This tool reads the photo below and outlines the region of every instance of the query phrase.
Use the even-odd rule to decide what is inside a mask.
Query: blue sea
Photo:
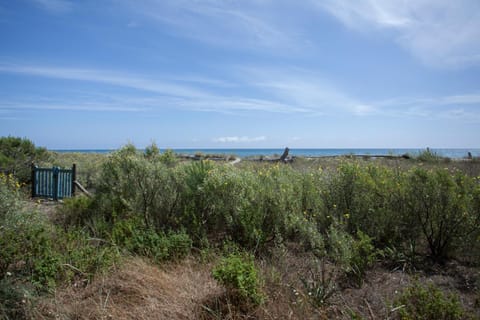
[[[370,149],[365,148],[357,149],[326,149],[322,148],[316,149],[297,149],[291,148],[288,155],[296,156],[323,157],[345,155],[401,155],[405,154],[416,155],[426,149],[413,148],[393,149],[382,149],[378,148]],[[198,153],[207,154],[217,154],[234,155],[242,158],[247,157],[265,155],[263,156],[281,155],[285,149],[209,149],[193,148],[191,149],[171,149],[178,154],[191,155]],[[430,150],[440,156],[456,159],[465,158],[469,151],[475,157],[480,157],[480,148],[470,149],[442,149],[430,148]],[[52,150],[58,152],[69,152],[92,153],[109,153],[116,150],[102,149],[87,149],[67,150],[64,149],[60,150]]]

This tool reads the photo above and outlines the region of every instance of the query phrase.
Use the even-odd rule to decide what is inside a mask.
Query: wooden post
[[[35,188],[36,182],[35,166],[33,162],[31,164],[31,194],[32,198],[34,198],[36,194],[35,193]]]
[[[75,162],[72,166],[72,174],[71,179],[72,177],[71,185],[72,183],[71,190],[71,196],[73,197],[75,195],[75,191],[76,183],[75,185],[76,177],[76,166]]]
[[[53,200],[56,201],[58,200],[58,181],[59,171],[58,167],[53,167],[52,172],[53,170],[53,184],[52,188],[53,192]]]

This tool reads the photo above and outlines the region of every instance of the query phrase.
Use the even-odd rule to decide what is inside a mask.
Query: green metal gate
[[[71,169],[62,169],[57,167],[49,168],[42,168],[32,165],[32,197],[44,197],[56,200],[73,196],[75,192],[76,168],[74,163]]]

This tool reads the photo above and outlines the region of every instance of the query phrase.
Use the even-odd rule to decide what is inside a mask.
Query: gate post
[[[75,162],[72,166],[71,187],[71,192],[72,198],[75,194],[75,189],[76,173],[76,165]]]
[[[34,198],[36,194],[35,191],[36,183],[36,179],[35,166],[33,162],[31,164],[31,194],[32,198]]]
[[[53,177],[53,200],[56,201],[58,200],[58,182],[59,168],[57,167],[53,167],[52,169]]]

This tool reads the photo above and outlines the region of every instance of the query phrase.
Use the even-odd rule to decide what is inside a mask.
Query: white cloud
[[[356,30],[367,31],[382,29],[393,31],[397,42],[411,52],[415,56],[428,65],[444,67],[478,65],[480,64],[480,2],[476,0],[420,0],[412,1],[390,0],[361,0],[357,1],[341,0],[332,0],[318,1],[310,0],[316,5],[331,14],[347,26]]]
[[[366,106],[367,104],[351,96],[346,92],[320,75],[304,70],[296,68],[257,68],[239,68],[238,73],[248,85],[268,96],[283,102],[286,105],[296,106],[297,109],[307,114],[320,114],[324,115],[333,114],[365,114],[369,111],[374,112],[374,107],[359,109],[359,106]]]
[[[136,106],[149,107],[153,109],[165,107],[191,110],[228,113],[241,112],[266,112],[281,113],[308,112],[308,110],[300,107],[284,103],[280,100],[269,97],[260,98],[242,95],[224,95],[216,93],[211,87],[223,86],[221,80],[210,80],[204,77],[188,76],[184,79],[177,75],[170,78],[166,77],[162,80],[124,73],[105,70],[51,67],[24,65],[12,65],[0,64],[0,72],[58,79],[63,79],[101,83],[109,85],[125,87],[144,91],[148,97],[138,98],[138,94],[131,98],[122,97],[118,103],[122,109],[126,102]]]
[[[225,136],[227,137],[222,137],[214,138],[213,140],[214,142],[225,143],[237,143],[252,142],[256,142],[265,141],[267,137],[263,136],[252,137],[244,136]]]
[[[96,94],[90,92],[85,95],[72,94],[68,99],[62,98],[65,94],[54,96],[44,101],[31,97],[29,101],[18,99],[9,103],[5,98],[0,104],[1,109],[83,110],[109,112],[147,112],[151,113],[164,108],[230,114],[244,114],[253,115],[257,112],[293,114],[301,114],[305,116],[376,116],[399,117],[451,117],[457,120],[477,119],[480,112],[480,94],[475,92],[454,95],[426,97],[400,97],[381,101],[375,100],[368,101],[351,95],[318,74],[296,68],[284,68],[280,69],[256,67],[234,69],[232,76],[235,80],[234,85],[229,87],[226,94],[221,91],[231,84],[222,80],[212,79],[190,75],[186,77],[179,75],[154,78],[105,70],[0,64],[0,73],[10,73],[49,78],[91,82],[140,90],[136,93]],[[238,141],[246,137],[236,137]]]
[[[14,110],[45,110],[82,111],[105,112],[145,112],[151,110],[148,108],[122,105],[118,104],[104,103],[82,102],[70,103],[56,100],[49,102],[11,102],[6,102],[4,101],[0,102],[0,112],[11,112]]]
[[[0,72],[15,73],[52,78],[75,80],[95,82],[103,83],[120,86],[174,96],[185,96],[204,97],[205,93],[187,86],[174,84],[144,77],[103,70],[52,67],[20,65],[0,65]]]
[[[166,31],[172,34],[217,46],[222,46],[253,50],[280,48],[292,50],[297,50],[301,32],[297,32],[295,24],[289,22],[294,19],[293,12],[285,9],[285,4],[289,4],[289,1],[278,2],[253,0],[235,1],[223,1],[201,0],[194,1],[184,0],[165,0],[159,1],[149,0],[133,1],[122,1],[130,11],[141,15],[163,26],[162,31]],[[277,51],[280,55],[285,52]]]
[[[31,0],[35,3],[40,6],[44,9],[51,13],[58,14],[67,13],[71,11],[72,9],[72,3],[66,0]]]

